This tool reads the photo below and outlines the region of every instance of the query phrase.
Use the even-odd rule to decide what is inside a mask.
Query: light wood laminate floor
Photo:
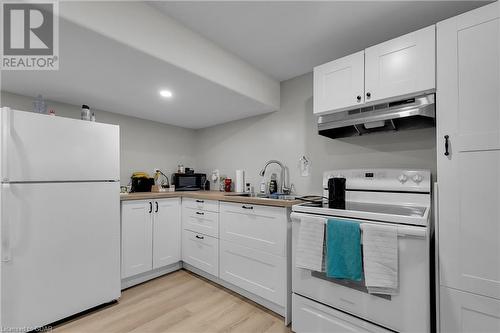
[[[58,333],[75,332],[98,333],[127,332],[232,332],[291,332],[289,328],[285,326],[283,318],[230,291],[189,272],[181,270],[123,291],[118,303],[97,310],[56,326],[53,331]]]

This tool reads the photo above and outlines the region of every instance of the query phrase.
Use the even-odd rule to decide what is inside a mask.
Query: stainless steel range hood
[[[318,133],[329,138],[337,138],[364,135],[370,133],[384,131],[389,131],[430,127],[435,126],[435,94],[422,95],[365,107],[324,115],[318,117]]]

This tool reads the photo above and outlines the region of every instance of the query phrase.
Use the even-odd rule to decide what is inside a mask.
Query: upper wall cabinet
[[[431,91],[435,89],[435,25],[417,31],[371,47],[363,51],[327,63],[314,68],[314,113],[319,114],[331,112],[339,112],[353,107],[373,104],[398,97],[404,97],[412,94]]]
[[[364,101],[364,51],[362,51],[334,61],[332,61],[314,68],[314,113],[322,113],[336,109],[347,108],[356,105],[361,105]]]
[[[397,96],[401,96],[430,90],[435,88],[435,25],[417,31],[366,49],[365,52],[365,90],[366,102],[382,100]]]

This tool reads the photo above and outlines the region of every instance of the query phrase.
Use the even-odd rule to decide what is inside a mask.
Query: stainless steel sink
[[[226,193],[223,195],[228,196],[249,197],[264,199],[275,200],[291,200],[289,201],[295,200],[295,196],[290,195],[276,194],[271,194],[251,193]]]

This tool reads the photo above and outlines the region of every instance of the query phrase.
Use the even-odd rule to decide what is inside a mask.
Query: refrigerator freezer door
[[[37,327],[51,323],[96,306],[120,298],[120,243],[119,182],[79,183],[39,183],[2,185],[2,201],[8,199],[8,207],[2,211],[2,223],[8,220],[10,224],[8,235],[2,235],[2,239],[8,236],[11,255],[9,260],[1,262],[1,317],[0,328]]]
[[[76,181],[99,180],[119,180],[119,126],[44,115],[28,112],[11,110],[5,107],[1,111],[0,123],[2,147],[1,162],[1,180],[5,182]]]

